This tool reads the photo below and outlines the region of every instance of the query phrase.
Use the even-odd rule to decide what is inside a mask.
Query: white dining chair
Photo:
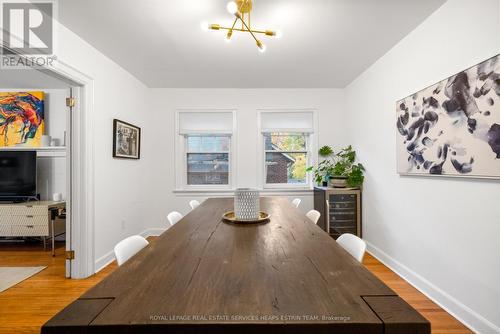
[[[194,210],[196,208],[200,205],[200,202],[196,200],[191,200],[189,203],[189,204],[191,208],[192,209]]]
[[[182,214],[176,211],[172,211],[172,212],[168,214],[167,218],[171,226],[175,225],[177,222],[183,218]]]
[[[141,250],[146,247],[149,243],[146,239],[141,236],[137,235],[133,235],[121,241],[114,247],[114,251],[115,257],[119,266],[120,266]]]
[[[301,199],[299,198],[295,198],[292,202],[293,205],[298,208],[301,202]]]
[[[345,233],[340,236],[336,241],[339,244],[358,261],[361,263],[363,259],[366,249],[366,243],[360,238],[353,234]]]
[[[310,211],[306,213],[306,215],[310,220],[316,224],[317,224],[320,217],[321,217],[321,213],[319,211],[315,210],[310,210]]]

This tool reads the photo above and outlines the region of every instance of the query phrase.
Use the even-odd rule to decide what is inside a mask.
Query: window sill
[[[211,197],[225,197],[234,195],[235,189],[177,189],[172,192],[176,195],[181,196],[192,196],[194,195],[204,197],[210,196]],[[261,195],[266,196],[284,196],[293,194],[298,196],[301,195],[307,196],[313,194],[313,188],[278,188],[272,189],[268,188],[266,189],[259,189]]]

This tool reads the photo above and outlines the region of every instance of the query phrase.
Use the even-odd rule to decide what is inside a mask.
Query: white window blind
[[[263,133],[278,133],[282,132],[309,133],[314,133],[314,119],[312,111],[288,112],[276,112],[270,111],[261,113],[261,128]]]
[[[179,135],[196,134],[232,134],[233,130],[233,112],[216,111],[212,112],[181,111],[183,112],[179,112]]]

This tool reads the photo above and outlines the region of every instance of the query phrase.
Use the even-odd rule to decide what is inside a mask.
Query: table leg
[[[46,251],[46,237],[44,236],[41,238],[43,239],[43,243],[44,251]]]

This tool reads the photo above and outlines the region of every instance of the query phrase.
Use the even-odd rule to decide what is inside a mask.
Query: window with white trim
[[[179,161],[177,171],[177,187],[182,189],[199,188],[207,189],[230,188],[232,183],[232,174],[233,156],[232,152],[233,142],[234,116],[233,111],[206,110],[200,111],[178,111],[178,140],[177,145]]]
[[[307,177],[306,170],[308,159],[308,151],[307,146],[308,138],[308,134],[300,133],[264,133],[265,153],[265,184],[280,184],[303,185],[307,185]]]
[[[306,187],[310,185],[310,176],[306,173],[306,169],[312,162],[312,146],[314,130],[314,113],[311,111],[261,111],[261,132],[263,144],[263,184],[265,188],[290,187]]]
[[[206,134],[208,135],[186,135],[186,161],[187,165],[186,167],[187,185],[229,185],[230,143],[230,136],[224,135]]]

